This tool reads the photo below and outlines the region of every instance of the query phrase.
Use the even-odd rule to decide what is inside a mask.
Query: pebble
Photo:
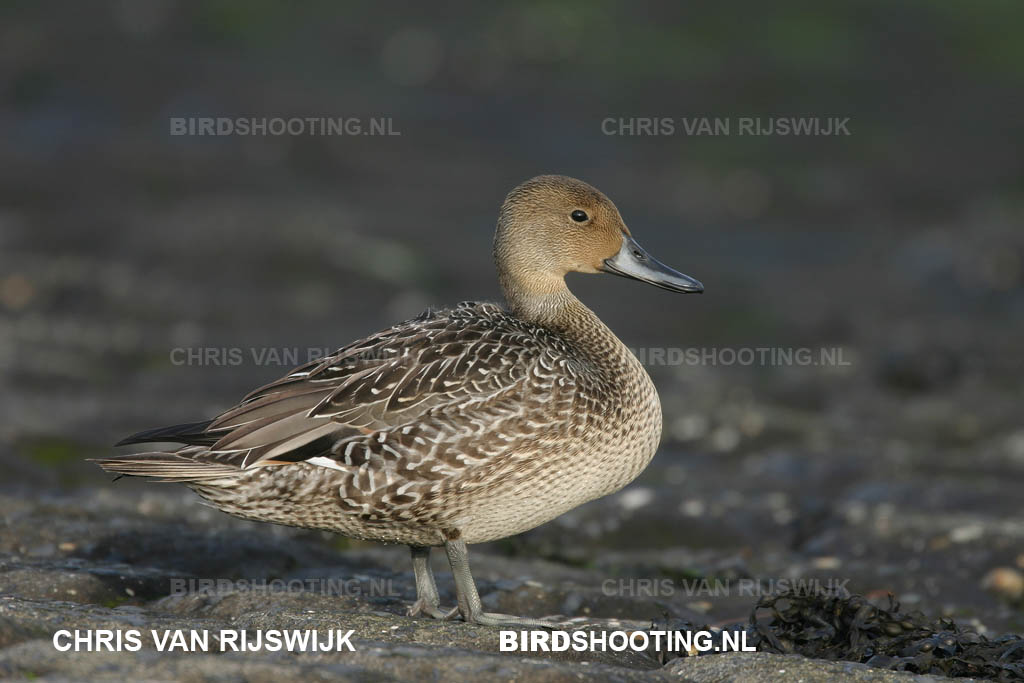
[[[1011,460],[1020,463],[1024,463],[1024,430],[1020,430],[1009,435],[1006,440],[1006,448]]]
[[[1024,598],[1024,573],[1012,567],[996,567],[986,574],[981,583],[982,587],[1004,599],[1015,602]]]
[[[672,423],[671,428],[672,436],[681,441],[692,441],[702,438],[707,434],[709,427],[709,422],[707,416],[700,414],[691,414],[678,417]]]
[[[741,436],[738,430],[730,426],[722,426],[715,430],[711,436],[711,440],[713,448],[722,452],[726,452],[734,450],[739,444],[741,440]]]
[[[839,557],[833,556],[820,556],[822,557],[817,557],[812,560],[812,566],[816,569],[828,570],[837,569],[841,566],[842,563]]]
[[[983,537],[984,533],[984,527],[980,524],[969,524],[952,529],[949,534],[950,540],[955,543],[965,543],[974,541]]]
[[[699,517],[704,514],[706,507],[702,501],[694,499],[686,501],[680,506],[680,509],[683,514],[689,517]]]
[[[619,497],[619,503],[624,510],[631,511],[644,507],[654,500],[655,496],[653,489],[642,487],[634,487],[623,492]]]

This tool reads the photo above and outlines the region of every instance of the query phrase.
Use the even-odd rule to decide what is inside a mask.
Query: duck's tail
[[[118,442],[115,446],[121,446],[134,444],[160,442],[173,442],[194,445],[213,445],[220,438],[218,434],[207,432],[207,428],[212,424],[212,420],[193,422],[142,431],[125,438]]]
[[[241,468],[199,457],[209,452],[204,447],[192,447],[173,452],[153,452],[111,456],[103,458],[90,459],[103,469],[121,476],[135,476],[153,478],[163,482],[194,483],[239,476]]]

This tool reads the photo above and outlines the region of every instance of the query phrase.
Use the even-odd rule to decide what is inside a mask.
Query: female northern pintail
[[[115,456],[96,461],[107,471],[184,483],[221,510],[243,518],[340,533],[355,538],[410,545],[418,597],[409,613],[441,618],[459,613],[467,623],[529,625],[547,622],[484,612],[469,568],[466,544],[495,540],[529,530],[584,503],[619,490],[638,476],[654,455],[661,435],[662,413],[656,389],[640,363],[599,318],[570,293],[563,279],[568,272],[613,273],[677,292],[702,292],[701,283],[658,262],[635,242],[612,201],[590,185],[565,176],[536,176],[512,190],[500,210],[493,251],[508,309],[488,303],[463,303],[452,309],[432,311],[351,344],[248,395],[239,405],[211,420],[142,432],[118,444],[169,442],[185,444],[175,450]],[[432,546],[444,546],[453,571],[458,607],[443,611],[428,560]]]

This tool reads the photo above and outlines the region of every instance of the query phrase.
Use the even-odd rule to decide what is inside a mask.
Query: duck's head
[[[549,296],[565,289],[564,277],[568,272],[609,273],[634,279],[675,292],[700,293],[704,288],[700,282],[663,264],[652,257],[635,241],[614,204],[602,193],[588,184],[567,176],[541,175],[524,182],[509,193],[501,208],[494,244],[494,253],[504,293],[513,306],[525,299]]]

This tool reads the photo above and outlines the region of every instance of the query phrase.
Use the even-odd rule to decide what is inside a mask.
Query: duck
[[[349,344],[248,394],[238,405],[211,419],[138,432],[116,445],[171,443],[173,448],[94,459],[106,472],[184,484],[216,508],[240,518],[337,533],[354,539],[409,545],[417,597],[407,614],[493,626],[550,626],[551,620],[485,612],[470,570],[467,546],[526,532],[576,507],[622,489],[644,471],[659,446],[663,415],[655,385],[635,355],[565,284],[567,273],[612,274],[678,293],[701,293],[702,283],[657,261],[635,240],[614,203],[593,186],[565,175],[540,175],[509,191],[499,211],[492,251],[505,304],[467,302],[425,313]],[[457,606],[443,609],[429,559],[432,548],[444,548],[453,576]]]

